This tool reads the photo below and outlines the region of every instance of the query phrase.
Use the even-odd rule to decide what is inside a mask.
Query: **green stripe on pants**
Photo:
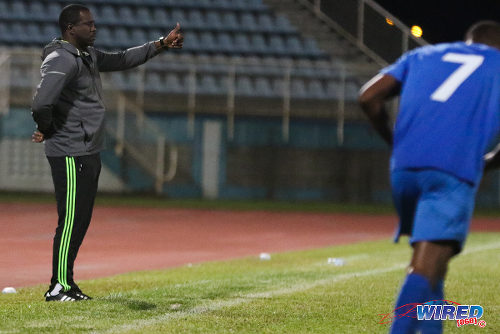
[[[76,175],[75,162],[73,157],[66,157],[66,170],[67,182],[66,205],[66,210],[64,227],[60,243],[59,252],[58,281],[66,291],[70,289],[70,287],[67,281],[68,257],[69,250],[73,226],[75,210],[76,186]]]

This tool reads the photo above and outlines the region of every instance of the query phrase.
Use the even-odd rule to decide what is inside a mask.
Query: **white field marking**
[[[358,277],[374,276],[400,270],[406,267],[408,263],[400,263],[389,267],[337,275],[329,278],[317,280],[312,282],[292,285],[278,289],[261,292],[251,293],[245,295],[237,296],[230,300],[220,300],[210,301],[185,311],[163,314],[152,318],[137,320],[130,323],[116,326],[101,332],[97,331],[91,333],[122,333],[128,331],[135,330],[168,322],[172,320],[178,319],[231,307],[233,307],[252,302],[256,299],[270,298],[288,294],[298,293],[324,285],[330,284]],[[469,248],[462,253],[466,255],[488,250],[500,249],[500,242],[497,242]]]

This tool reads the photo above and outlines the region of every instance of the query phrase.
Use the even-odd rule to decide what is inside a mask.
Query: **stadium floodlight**
[[[411,27],[411,34],[415,37],[419,38],[422,37],[423,31],[421,27],[416,25],[415,25]]]

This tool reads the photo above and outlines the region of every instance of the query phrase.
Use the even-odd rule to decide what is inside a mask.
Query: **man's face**
[[[97,29],[96,29],[94,20],[90,11],[80,11],[80,18],[79,22],[71,26],[71,30],[74,37],[79,46],[85,48],[93,45],[96,37],[96,33]]]

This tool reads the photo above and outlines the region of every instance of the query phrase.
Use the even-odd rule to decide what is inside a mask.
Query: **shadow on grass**
[[[124,298],[122,297],[108,297],[104,299],[103,300],[103,301],[111,303],[120,304],[125,306],[132,310],[143,311],[151,310],[157,308],[157,305],[152,303],[147,302],[138,300]]]

